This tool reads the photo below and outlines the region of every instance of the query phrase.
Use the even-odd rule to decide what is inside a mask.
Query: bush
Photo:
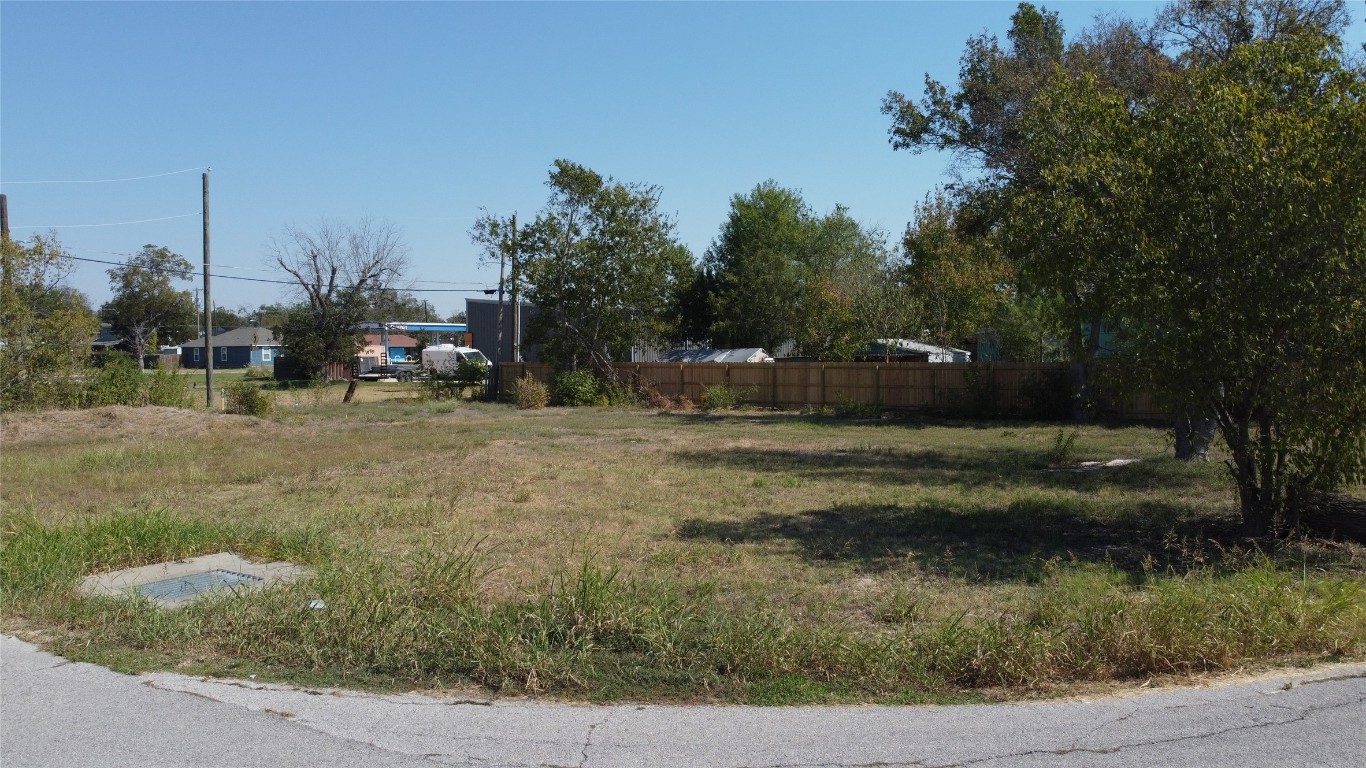
[[[106,355],[102,366],[89,381],[85,394],[84,401],[88,407],[98,407],[114,405],[139,406],[145,404],[146,400],[143,390],[143,375],[134,359],[125,353],[119,352],[111,352]]]
[[[1055,435],[1052,445],[1046,452],[1045,457],[1050,465],[1059,466],[1072,463],[1076,457],[1076,440],[1079,435],[1079,430],[1074,428],[1068,432],[1060,428]]]
[[[244,378],[250,380],[272,380],[274,377],[274,371],[272,367],[264,366],[250,366],[245,370]]]
[[[243,381],[238,381],[227,386],[225,390],[225,413],[263,417],[269,416],[274,411],[274,401],[272,396],[253,384]]]
[[[546,384],[525,373],[521,378],[517,379],[512,386],[513,401],[518,409],[538,409],[545,408],[549,402],[549,389]]]
[[[174,366],[168,368],[158,368],[152,376],[146,378],[146,401],[148,405],[184,408],[191,407],[190,383],[187,377],[180,375]]]
[[[756,388],[750,387],[738,387],[725,383],[704,387],[702,394],[702,407],[706,410],[732,410],[736,408],[745,400],[753,396]]]
[[[601,388],[598,404],[605,407],[635,407],[642,404],[642,396],[633,389],[630,385],[621,383],[608,383]]]
[[[840,418],[863,419],[874,419],[881,417],[881,408],[875,404],[858,402],[840,392],[831,410],[833,415]]]
[[[599,382],[591,371],[581,369],[562,373],[556,378],[554,390],[554,398],[558,405],[573,407],[593,406],[597,401],[599,392]]]
[[[436,400],[465,397],[476,398],[484,395],[488,374],[488,365],[484,362],[469,360],[461,360],[454,368],[444,367],[426,369],[426,377],[422,382],[422,391],[425,398]]]

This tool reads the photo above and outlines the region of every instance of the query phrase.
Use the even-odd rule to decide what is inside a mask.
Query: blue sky
[[[663,207],[677,216],[679,235],[699,259],[723,222],[731,197],[767,179],[798,189],[817,212],[842,202],[858,220],[900,233],[918,201],[943,180],[949,158],[891,151],[879,101],[890,88],[919,95],[925,72],[952,82],[965,39],[982,31],[1004,34],[1014,3],[220,3],[0,3],[0,186],[8,196],[14,237],[28,237],[34,225],[59,225],[59,240],[77,257],[120,260],[146,242],[168,246],[198,264],[201,256],[199,172],[102,184],[22,184],[16,182],[124,178],[212,166],[212,258],[217,274],[278,279],[265,262],[265,244],[288,223],[306,226],[322,217],[346,221],[368,216],[392,220],[410,247],[414,288],[483,287],[497,283],[497,268],[480,267],[467,230],[481,209],[530,219],[546,200],[545,180],[553,159],[567,158],[619,179],[661,186]],[[221,279],[214,282],[215,304],[231,307],[288,299],[285,286]],[[1098,11],[1148,18],[1158,3],[1054,3],[1070,33],[1081,30]],[[82,263],[69,281],[99,304],[110,297],[103,265]],[[463,309],[465,293],[419,293],[444,314]],[[1353,38],[1361,37],[1360,7],[1354,7]],[[174,217],[140,224],[72,227]]]

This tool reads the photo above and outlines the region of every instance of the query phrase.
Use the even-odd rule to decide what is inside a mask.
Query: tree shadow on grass
[[[1187,488],[1207,480],[1202,469],[1168,458],[1151,458],[1132,464],[1082,472],[1051,469],[1044,449],[979,447],[958,449],[952,452],[933,450],[858,449],[829,451],[755,448],[733,448],[717,451],[681,451],[674,454],[678,460],[704,467],[743,469],[766,474],[788,474],[813,480],[834,479],[883,485],[928,485],[1026,487],[1092,492],[1108,487],[1134,491]]]
[[[930,573],[982,581],[1037,581],[1045,575],[1046,561],[1055,558],[1112,565],[1139,580],[1147,568],[1185,570],[1190,564],[1164,543],[1170,534],[1223,537],[1232,534],[1233,526],[1222,521],[1190,521],[1187,508],[1154,502],[1143,502],[1133,522],[1105,522],[1086,516],[1079,503],[1032,499],[997,508],[969,507],[958,509],[943,505],[846,505],[791,514],[763,514],[744,521],[685,520],[678,530],[682,539],[737,543],[791,541],[809,563],[849,563],[867,571],[883,571],[909,560]]]

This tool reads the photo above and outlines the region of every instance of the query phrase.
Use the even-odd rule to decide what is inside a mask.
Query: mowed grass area
[[[1058,450],[1061,425],[889,419],[850,421],[757,410],[717,415],[624,409],[518,411],[498,405],[419,402],[401,385],[362,385],[360,404],[342,407],[328,394],[280,395],[272,420],[168,409],[107,409],[5,417],[2,455],[3,549],[0,553],[1,625],[46,642],[62,653],[127,669],[175,667],[198,672],[385,687],[480,686],[497,691],[584,699],[754,702],[951,701],[1063,692],[1083,686],[1239,669],[1250,665],[1361,657],[1366,648],[1366,547],[1317,540],[1256,544],[1239,539],[1232,490],[1221,463],[1176,463],[1162,429],[1082,427],[1070,452]],[[166,612],[144,603],[79,598],[73,587],[86,573],[225,549],[309,564],[318,575],[307,583]],[[1058,471],[1053,464],[1124,457],[1139,463],[1091,472]]]

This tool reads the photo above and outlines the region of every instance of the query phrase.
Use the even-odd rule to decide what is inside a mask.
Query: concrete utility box
[[[204,595],[225,590],[257,589],[300,579],[308,575],[307,569],[287,562],[253,563],[234,553],[225,552],[88,576],[81,585],[80,592],[92,596],[129,597],[142,595],[167,608],[181,607]]]

